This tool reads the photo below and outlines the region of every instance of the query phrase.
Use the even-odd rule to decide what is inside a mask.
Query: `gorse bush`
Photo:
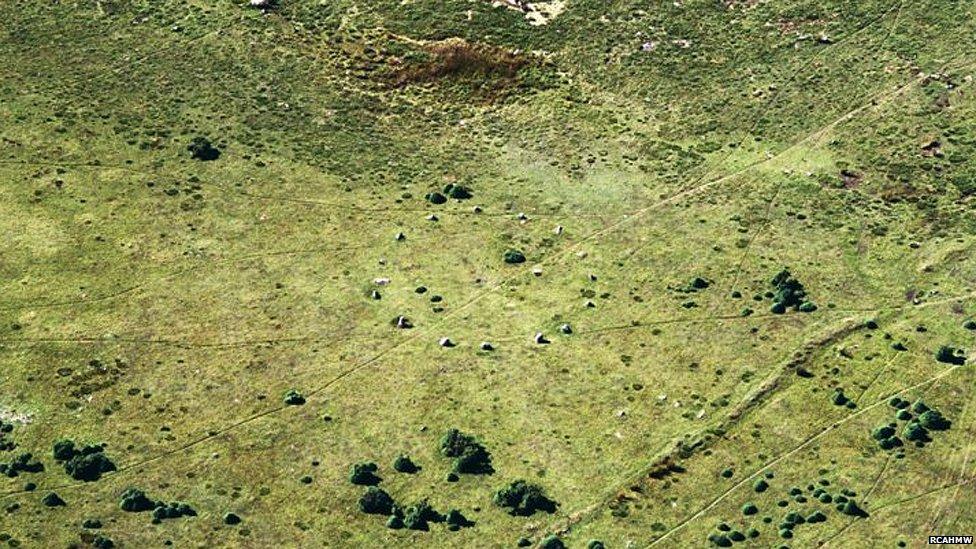
[[[813,302],[806,300],[807,294],[804,287],[797,279],[793,277],[788,269],[784,269],[771,279],[771,283],[775,290],[772,295],[773,305],[770,310],[775,314],[782,314],[789,308],[804,312],[814,312],[817,308]]]
[[[375,474],[379,467],[374,462],[360,462],[352,465],[349,478],[351,483],[358,485],[372,486],[378,484],[382,479]]]
[[[364,513],[369,514],[390,515],[393,511],[395,503],[388,493],[381,489],[375,486],[369,486],[358,502],[360,510]]]
[[[22,453],[14,458],[8,463],[0,463],[0,473],[10,478],[16,477],[23,473],[39,473],[44,471],[44,464],[34,458],[32,453]]]
[[[517,480],[495,493],[494,498],[495,505],[508,509],[509,514],[516,516],[529,516],[538,511],[553,513],[559,504],[547,497],[543,489],[537,485],[529,484],[522,480]]]
[[[490,474],[494,472],[491,461],[491,455],[483,445],[475,437],[463,433],[456,429],[451,429],[441,438],[441,453],[447,457],[455,457],[454,468],[455,473],[474,474]]]
[[[943,345],[937,350],[935,358],[939,362],[956,365],[961,365],[966,363],[966,357],[962,351],[947,345]]]
[[[141,490],[133,487],[129,487],[123,491],[120,501],[120,507],[123,511],[130,512],[142,512],[149,511],[156,507],[156,502],[148,498],[145,493]]]
[[[426,500],[422,501],[408,508],[404,513],[403,522],[406,528],[413,530],[429,530],[428,522],[443,522],[446,518],[436,511]]]
[[[80,447],[76,447],[75,442],[69,439],[63,439],[53,443],[52,454],[56,461],[62,462],[66,473],[76,480],[91,482],[100,479],[103,474],[117,470],[116,465],[104,454],[104,445],[90,444]]]
[[[203,161],[213,161],[220,157],[221,151],[212,145],[209,139],[202,137],[195,137],[190,143],[186,149],[190,152],[192,158]]]

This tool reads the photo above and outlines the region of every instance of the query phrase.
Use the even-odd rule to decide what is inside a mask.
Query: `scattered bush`
[[[38,473],[44,471],[44,464],[34,458],[32,453],[22,453],[14,458],[8,463],[0,463],[0,474],[3,474],[10,478],[15,478],[21,473]]]
[[[398,472],[410,474],[416,473],[420,469],[407,455],[400,455],[394,460],[393,465],[394,470]]]
[[[236,514],[232,512],[228,512],[223,516],[223,520],[224,524],[231,525],[236,525],[241,523],[242,519]]]
[[[763,493],[768,489],[769,485],[764,479],[757,479],[753,485],[754,491],[758,493]]]
[[[393,511],[394,501],[387,492],[375,486],[369,486],[359,500],[359,507],[362,512],[368,514],[390,515]]]
[[[192,158],[203,161],[212,161],[217,159],[221,154],[220,150],[213,146],[209,139],[202,137],[195,137],[188,146],[186,150],[190,151]]]
[[[443,455],[455,458],[454,472],[468,474],[490,474],[494,472],[491,461],[491,455],[483,445],[474,437],[463,433],[456,429],[450,429],[441,440],[441,451]]]
[[[919,423],[926,429],[938,431],[946,430],[950,428],[951,424],[939,411],[930,409],[922,413],[918,418]]]
[[[156,506],[156,502],[148,498],[145,493],[141,490],[133,487],[129,487],[122,492],[120,503],[120,507],[123,511],[130,512],[143,512],[153,510]]]
[[[521,251],[517,250],[507,250],[503,256],[504,262],[508,264],[517,264],[524,263],[526,259],[525,255]]]
[[[173,502],[168,504],[161,502],[157,502],[152,514],[153,522],[158,523],[166,519],[174,519],[184,517],[190,517],[197,516],[196,510],[186,503],[180,502]]]
[[[961,365],[966,362],[966,358],[963,352],[950,346],[944,345],[936,351],[936,359],[938,362],[956,365]]]
[[[540,549],[565,549],[565,545],[560,538],[554,535],[551,535],[542,540],[540,544]]]
[[[42,500],[42,504],[48,507],[62,507],[68,505],[59,495],[54,492],[49,492]]]
[[[383,480],[375,474],[379,467],[374,462],[360,462],[355,464],[351,467],[350,478],[350,482],[357,485],[374,486]]]
[[[892,426],[886,425],[879,427],[875,428],[872,432],[872,438],[879,441],[892,437],[895,433],[895,430]]]
[[[806,299],[807,294],[802,284],[792,276],[788,269],[784,269],[770,280],[775,289],[772,298],[774,303],[770,311],[776,314],[782,314],[789,308],[804,312],[812,312],[817,309],[816,305],[812,302]]]
[[[605,545],[602,541],[598,540],[590,540],[587,544],[586,549],[605,549]]]
[[[558,505],[555,501],[548,498],[542,488],[536,485],[529,484],[522,480],[517,480],[495,493],[494,498],[495,505],[509,509],[509,514],[516,516],[529,516],[538,511],[553,513]]]
[[[386,526],[391,529],[401,529],[405,527],[402,517],[394,515],[390,515],[387,521]]]
[[[907,424],[903,432],[903,436],[909,441],[916,442],[927,442],[931,440],[928,433],[927,429],[917,422],[912,422]]]
[[[866,518],[870,515],[851,500],[846,501],[848,502],[838,505],[837,509],[844,514],[849,516],[856,517],[861,517]]]
[[[302,405],[306,403],[306,399],[301,393],[294,389],[290,389],[283,397],[283,402],[287,405]]]
[[[445,520],[449,529],[456,530],[465,527],[469,527],[474,525],[474,522],[468,520],[458,509],[452,509],[446,514]]]
[[[752,503],[748,503],[742,506],[742,513],[745,515],[754,515],[758,513],[758,507]]]
[[[104,454],[104,446],[99,444],[88,444],[79,448],[71,439],[63,439],[58,441],[53,445],[52,454],[57,461],[62,462],[66,473],[74,479],[89,482],[98,481],[103,474],[117,470],[116,465]]]
[[[452,184],[445,185],[444,193],[451,198],[459,200],[463,200],[471,198],[473,195],[470,189],[461,185]]]
[[[448,199],[444,195],[440,193],[435,191],[427,194],[425,198],[431,203],[436,205],[440,205],[446,203]]]
[[[429,529],[428,522],[444,522],[444,517],[430,506],[426,500],[423,500],[417,504],[408,508],[403,517],[403,522],[406,528],[413,530],[420,530],[425,531]]]

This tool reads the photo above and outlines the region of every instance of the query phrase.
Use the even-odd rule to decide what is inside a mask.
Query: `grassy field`
[[[10,0],[0,3],[0,462],[0,543],[15,547],[602,547],[915,547],[937,534],[970,535],[976,530],[976,376],[967,357],[976,354],[976,112],[976,7],[969,1],[724,0],[540,2],[532,14],[489,0],[280,0],[264,11],[241,0]],[[517,508],[506,508],[496,494],[519,479],[531,486]],[[374,483],[396,503],[367,511]],[[470,436],[455,451],[441,441],[452,428]],[[393,465],[405,455],[420,469]]]

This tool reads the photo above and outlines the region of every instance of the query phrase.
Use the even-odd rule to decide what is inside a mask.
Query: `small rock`
[[[570,325],[568,324],[564,324],[560,326],[560,331],[564,334],[568,335],[573,333],[573,331]]]
[[[440,346],[449,348],[455,346],[455,343],[450,340],[450,338],[446,337],[442,337],[439,341]]]
[[[494,350],[494,349],[493,345],[489,342],[485,341],[480,344],[480,349],[483,351],[490,351]]]
[[[433,214],[431,214],[426,217],[426,219],[429,221],[435,222],[439,220],[437,216]]]
[[[595,303],[591,301],[586,301],[584,305],[588,308],[595,308]]]
[[[405,234],[402,232],[398,232],[395,236],[395,240],[398,241],[404,241],[406,238]]]
[[[234,513],[228,511],[223,518],[223,522],[228,525],[236,525],[241,523],[241,518]]]
[[[381,299],[381,295],[376,289],[372,290],[370,295],[372,299],[376,300],[380,300]]]
[[[563,226],[559,225],[558,225],[553,229],[554,234],[559,235],[561,235],[562,234],[564,230]]]
[[[517,215],[517,219],[521,221],[525,221],[528,220],[528,216],[523,212],[521,212]]]
[[[534,339],[535,343],[540,344],[547,344],[551,342],[549,340],[545,338],[544,334],[541,332],[539,332],[535,334]]]
[[[472,210],[475,213],[480,213],[484,210],[479,206],[474,206]]]
[[[532,271],[532,274],[537,277],[541,276],[543,274],[543,270],[539,267],[535,267]]]
[[[389,284],[391,279],[387,278],[376,278],[373,283],[379,286],[385,286]]]

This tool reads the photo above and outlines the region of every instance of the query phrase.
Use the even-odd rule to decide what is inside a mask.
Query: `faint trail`
[[[792,456],[813,442],[836,430],[841,426],[855,419],[868,411],[885,404],[890,398],[938,381],[965,366],[952,366],[927,379],[894,392],[857,411],[850,414],[840,420],[830,424],[815,434],[809,437],[793,448],[767,462],[761,467],[726,490],[698,511],[686,518],[651,542],[648,547],[657,545],[713,508],[733,492],[755,478],[768,468]]]

